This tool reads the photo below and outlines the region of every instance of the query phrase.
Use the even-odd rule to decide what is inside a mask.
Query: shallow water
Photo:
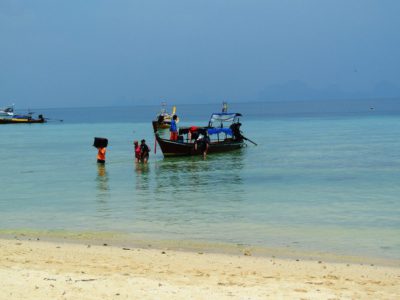
[[[146,138],[150,147],[154,147],[151,124],[140,119],[134,122],[125,120],[83,122],[76,118],[71,122],[11,126],[0,126],[0,156],[2,160],[0,176],[0,230],[28,228],[35,230],[98,231],[133,234],[152,239],[175,240],[239,244],[270,247],[287,247],[304,251],[319,251],[337,254],[400,259],[400,214],[399,195],[400,143],[398,137],[400,130],[400,117],[396,115],[360,114],[335,114],[320,116],[276,116],[271,118],[261,114],[243,120],[243,129],[247,136],[258,143],[257,147],[251,145],[238,151],[210,156],[205,160],[199,157],[164,159],[158,148],[156,154],[152,153],[147,166],[133,164],[132,140]],[[96,150],[91,145],[95,136],[109,137],[107,164],[103,167],[96,164]],[[181,115],[181,125],[191,124]],[[149,109],[141,108],[149,115],[154,112]]]

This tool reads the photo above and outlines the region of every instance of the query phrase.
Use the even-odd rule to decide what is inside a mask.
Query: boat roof
[[[13,112],[14,110],[14,106],[6,106],[8,107],[0,108],[0,112],[4,112],[6,113]]]
[[[217,113],[213,113],[210,118],[210,121],[211,123],[216,122],[233,122],[236,117],[239,117],[243,115],[239,113],[231,113],[223,112],[219,112]]]
[[[209,135],[224,133],[228,135],[231,135],[232,137],[233,133],[232,130],[229,128],[208,128],[207,131]]]

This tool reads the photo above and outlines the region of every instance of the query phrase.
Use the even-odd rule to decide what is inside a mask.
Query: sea
[[[167,243],[184,249],[194,245],[199,248],[226,249],[230,247],[246,247],[252,249],[265,249],[277,253],[314,253],[346,257],[362,257],[400,262],[400,100],[376,100],[295,102],[229,103],[229,111],[242,113],[241,121],[243,134],[257,145],[248,142],[242,150],[200,157],[165,158],[155,143],[151,122],[160,109],[159,105],[147,105],[126,107],[68,108],[39,109],[49,120],[47,124],[13,125],[0,125],[0,235],[28,232],[32,235],[89,236],[119,236],[125,240]],[[177,105],[180,126],[206,125],[212,112],[220,112],[222,104],[218,103]],[[145,139],[152,151],[148,165],[134,164],[133,140]],[[103,167],[96,163],[97,150],[92,146],[94,137],[104,137],[109,139],[106,163]]]

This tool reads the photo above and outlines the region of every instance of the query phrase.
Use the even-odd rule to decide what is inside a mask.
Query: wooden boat
[[[182,156],[201,155],[202,153],[199,148],[195,149],[195,143],[175,141],[173,141],[161,138],[157,132],[156,139],[165,157],[176,156]],[[208,154],[226,152],[239,149],[244,145],[244,141],[236,141],[227,139],[222,141],[217,142],[215,141],[211,141],[207,152]]]
[[[208,126],[202,127],[193,126],[189,127],[180,127],[179,132],[178,141],[173,141],[168,139],[162,138],[157,130],[155,130],[155,134],[156,140],[160,147],[162,152],[165,157],[176,156],[183,156],[198,155],[202,154],[201,147],[196,147],[196,143],[202,138],[208,137],[209,139],[207,154],[226,152],[236,150],[242,148],[245,144],[244,140],[246,139],[241,133],[240,128],[241,124],[238,119],[243,115],[236,113],[228,113],[225,112],[212,114]],[[224,123],[230,123],[229,127],[224,127]],[[155,128],[154,123],[152,128]]]
[[[32,117],[33,113],[29,113],[26,115],[16,115],[14,112],[14,106],[9,106],[4,109],[0,110],[0,124],[16,124],[45,123],[46,119],[42,116],[44,115],[39,115],[37,119],[36,119]]]
[[[153,124],[153,128],[155,131],[159,129],[166,129],[170,128],[171,122],[173,115],[175,115],[176,111],[176,106],[173,106],[172,113],[168,113],[166,109],[166,104],[164,101],[162,104],[162,107],[160,112],[156,117],[152,124]]]
[[[0,124],[23,124],[40,123],[44,123],[46,122],[45,118],[42,117],[44,116],[39,115],[38,119],[35,119],[29,116],[17,116],[10,118],[0,118]]]

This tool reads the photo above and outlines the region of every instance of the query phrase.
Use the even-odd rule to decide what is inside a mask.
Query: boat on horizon
[[[32,111],[27,114],[15,114],[14,111],[14,105],[11,105],[6,107],[2,109],[0,109],[0,124],[22,124],[41,123],[45,123],[46,121],[42,114],[39,114],[37,118],[35,118],[34,119]]]
[[[7,118],[7,117],[9,118],[14,116],[14,105],[9,105],[11,106],[7,106],[1,109],[0,110],[0,118]]]

